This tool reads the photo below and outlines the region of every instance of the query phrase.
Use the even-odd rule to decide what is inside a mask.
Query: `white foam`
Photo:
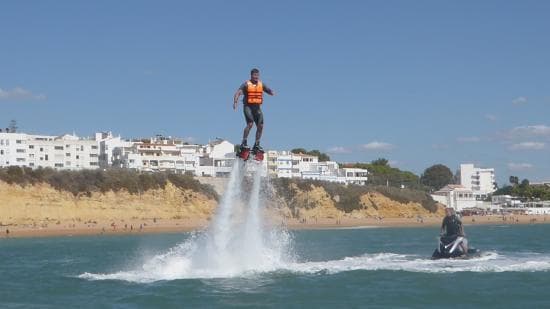
[[[550,271],[550,256],[546,255],[533,254],[519,255],[501,255],[495,252],[487,252],[478,257],[470,259],[434,260],[415,255],[406,255],[389,253],[367,254],[355,257],[349,257],[339,260],[298,263],[290,265],[289,270],[306,273],[314,273],[318,272],[335,273],[346,271],[364,270],[375,271],[384,270],[414,272],[431,273],[479,272],[525,272]]]
[[[84,273],[78,277],[93,280],[122,280],[138,282],[147,282],[161,280],[169,280],[187,278],[214,278],[242,276],[251,273],[268,272],[283,268],[292,261],[289,248],[291,241],[290,235],[284,230],[268,226],[263,221],[262,211],[265,198],[261,189],[263,181],[261,165],[253,164],[245,164],[238,159],[231,173],[229,182],[213,220],[212,225],[204,233],[195,235],[183,243],[158,256],[146,261],[140,269],[106,274]],[[243,185],[243,181],[247,173],[252,175],[252,185],[249,192]]]
[[[550,256],[535,253],[515,255],[504,255],[493,252],[487,252],[478,257],[465,260],[461,259],[447,260],[432,260],[421,256],[390,253],[367,254],[354,257],[347,257],[339,260],[281,263],[274,263],[270,261],[253,268],[238,268],[220,269],[196,268],[184,258],[175,256],[171,258],[160,256],[153,263],[154,267],[146,267],[142,270],[138,271],[121,272],[110,274],[92,274],[88,273],[82,274],[80,278],[92,280],[121,280],[137,282],[147,282],[161,280],[188,279],[194,278],[245,277],[252,275],[281,271],[299,274],[333,274],[344,272],[363,270],[370,271],[399,271],[425,273],[449,273],[466,272],[489,273],[514,272],[531,272],[550,271]]]

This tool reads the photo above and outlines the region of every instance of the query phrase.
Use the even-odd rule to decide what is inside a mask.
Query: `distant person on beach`
[[[243,95],[243,105],[244,115],[246,123],[246,127],[244,128],[243,139],[241,144],[241,148],[247,147],[247,139],[250,131],[255,123],[256,125],[256,132],[255,141],[253,149],[255,150],[261,150],[260,141],[262,135],[264,123],[263,112],[262,114],[261,106],[263,102],[263,94],[264,92],[272,96],[276,93],[259,79],[260,73],[258,69],[255,68],[250,71],[250,79],[244,82],[238,89],[234,95],[233,109],[237,111],[238,101],[240,96]]]

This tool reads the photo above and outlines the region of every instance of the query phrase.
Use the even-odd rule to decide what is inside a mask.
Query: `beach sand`
[[[90,235],[114,235],[156,233],[175,233],[186,232],[204,229],[208,226],[209,221],[200,219],[187,220],[181,219],[147,219],[139,220],[117,220],[78,222],[72,220],[63,222],[59,221],[55,222],[0,226],[0,238],[13,237],[44,237]],[[434,217],[424,218],[388,218],[378,219],[374,218],[358,219],[345,217],[340,219],[316,219],[303,220],[293,219],[273,221],[272,224],[282,225],[291,230],[312,229],[366,228],[385,227],[422,227],[431,226],[437,229],[441,223],[441,218]],[[550,223],[550,216],[538,215],[516,215],[506,216],[489,215],[485,216],[470,216],[461,218],[465,226],[472,225],[503,224],[511,225],[522,224],[539,224]]]

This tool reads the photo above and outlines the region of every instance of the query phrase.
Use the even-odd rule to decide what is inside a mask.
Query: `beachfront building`
[[[523,207],[521,199],[518,199],[520,198],[509,195],[494,195],[491,197],[491,201],[494,208],[514,208]]]
[[[200,152],[199,163],[195,175],[200,176],[223,177],[229,176],[232,167],[236,159],[235,150],[235,145],[226,140],[218,138],[199,148]]]
[[[495,175],[494,168],[479,168],[474,166],[474,164],[460,164],[460,168],[459,172],[460,176],[460,184],[464,187],[473,191],[474,195],[477,200],[482,200],[486,199],[488,195],[492,193],[496,190],[495,181]]]
[[[504,212],[511,212],[516,213],[518,212],[526,214],[537,215],[545,215],[550,214],[550,201],[529,201],[524,198],[515,197],[510,195],[493,195],[492,198],[492,208]]]
[[[0,132],[0,167],[5,167],[14,165],[21,166],[28,166],[28,157],[27,150],[28,152],[28,147],[26,143],[28,138],[28,134],[18,133],[10,133]]]
[[[120,162],[121,167],[139,171],[152,172],[166,171],[183,174],[188,173],[198,176],[225,177],[229,175],[235,159],[234,145],[226,140],[217,139],[205,145],[189,144],[180,139],[169,137],[157,136],[152,138],[145,138],[131,141],[126,144],[112,148],[112,154],[113,162]]]
[[[17,166],[34,168],[45,167],[66,170],[97,169],[99,166],[99,144],[93,139],[78,138],[78,136],[67,134],[60,136],[34,135],[23,133],[8,133],[2,132],[0,135],[0,167]]]
[[[110,132],[97,132],[92,140],[68,134],[61,136],[33,135],[22,133],[12,133],[0,132],[0,168],[14,165],[34,168],[39,167],[50,167],[56,169],[72,170],[101,168],[105,169],[114,167],[146,172],[160,172],[189,173],[196,176],[217,177],[228,177],[236,159],[234,144],[222,139],[216,139],[205,145],[189,144],[180,139],[158,135],[154,137],[129,140],[114,135]],[[264,175],[268,173],[273,177],[310,179],[350,184],[365,185],[368,179],[366,169],[342,168],[334,161],[319,162],[318,157],[306,154],[272,150],[267,152],[264,161],[260,163]]]
[[[435,192],[431,195],[434,201],[441,203],[447,207],[451,207],[457,211],[461,211],[467,208],[473,208],[478,206],[474,193],[472,190],[461,185],[448,185]]]
[[[529,201],[531,202],[527,202],[524,204],[525,212],[526,214],[537,215],[549,215],[550,213],[550,201]]]
[[[338,162],[330,161],[319,162],[318,157],[305,154],[297,154],[287,151],[277,151],[271,150],[266,153],[266,169],[271,176],[281,178],[296,178],[325,181],[334,182],[345,184],[352,184],[365,185],[368,179],[368,171],[365,169],[351,168],[339,168]]]
[[[159,172],[168,171],[181,174],[189,172],[195,175],[199,160],[199,145],[190,145],[185,143],[179,139],[168,137],[164,137],[159,135],[151,138],[138,139],[113,147],[111,155],[113,159],[111,163],[120,164],[121,167],[137,171],[152,172]]]
[[[296,154],[289,151],[277,151],[271,150],[266,153],[266,167],[270,175],[280,178],[302,178],[302,172],[311,170],[318,163],[318,157],[305,154]]]
[[[110,131],[108,132],[97,132],[95,135],[95,139],[99,145],[99,166],[104,169],[110,167],[122,167],[122,159],[120,156],[120,151],[112,151],[118,149],[122,149],[126,147],[131,147],[133,143],[131,141],[122,139],[120,135],[115,137]]]
[[[339,165],[333,161],[323,161],[325,162],[320,162],[310,165],[308,170],[303,170],[301,173],[301,178],[306,179],[325,181],[346,184],[345,177],[343,177],[343,172],[339,169]]]
[[[365,185],[367,184],[368,176],[368,172],[366,169],[356,168],[343,168],[339,170],[341,175],[340,176],[340,177],[344,177],[345,181],[346,184]]]

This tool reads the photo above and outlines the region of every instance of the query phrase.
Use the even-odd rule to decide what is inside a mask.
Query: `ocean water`
[[[550,225],[496,226],[466,226],[470,244],[483,252],[480,257],[470,260],[429,260],[436,244],[437,228],[379,228],[295,231],[287,232],[274,229],[261,230],[263,246],[253,250],[238,243],[225,247],[225,256],[210,257],[220,253],[204,244],[216,243],[208,240],[208,232],[152,235],[100,236],[12,239],[0,239],[0,308],[193,308],[204,307],[351,308],[550,308]]]

